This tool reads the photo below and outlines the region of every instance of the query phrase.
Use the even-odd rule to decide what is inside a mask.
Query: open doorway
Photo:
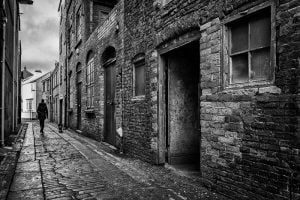
[[[165,161],[171,165],[193,171],[199,169],[200,161],[200,142],[199,119],[199,93],[198,87],[200,78],[199,61],[200,54],[199,51],[199,41],[197,40],[174,50],[168,52],[163,55],[164,81],[164,100],[165,126],[164,130],[165,134],[165,142],[166,146]]]

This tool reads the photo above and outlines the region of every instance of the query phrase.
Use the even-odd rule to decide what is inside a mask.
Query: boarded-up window
[[[231,22],[228,26],[229,30],[229,42],[230,74],[230,84],[246,83],[263,80],[268,80],[272,72],[271,67],[271,54],[270,56],[271,48],[271,14],[270,9],[264,9],[264,10],[245,17],[240,20]]]
[[[134,63],[134,92],[135,96],[140,96],[145,94],[145,60],[143,59],[139,61]]]

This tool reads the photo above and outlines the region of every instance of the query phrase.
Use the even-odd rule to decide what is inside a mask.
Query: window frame
[[[26,99],[26,110],[28,111],[32,111],[33,110],[32,107],[33,99]]]
[[[87,101],[87,108],[94,108],[95,89],[94,87],[95,83],[95,67],[94,56],[92,52],[89,53],[93,56],[87,61],[86,74],[86,83]],[[92,92],[92,94],[89,93]]]
[[[133,86],[132,84],[133,90],[133,98],[141,98],[145,97],[146,93],[146,64],[145,55],[138,55],[133,61]],[[143,67],[144,69],[144,85],[144,89],[142,94],[136,94],[136,83],[137,85],[136,76],[136,68],[139,67]]]
[[[76,13],[75,18],[76,28],[75,32],[76,36],[75,35],[76,39],[76,42],[79,42],[81,40],[82,36],[82,27],[81,29],[82,23],[82,10],[80,5]]]
[[[247,10],[239,12],[238,14],[225,18],[222,22],[222,64],[221,73],[223,74],[222,81],[223,88],[226,89],[238,88],[250,86],[270,85],[274,84],[275,78],[276,56],[276,38],[275,9],[275,3],[272,1],[268,1],[253,7]],[[251,20],[253,14],[258,13],[269,8],[270,10],[270,15],[271,25],[270,29],[271,33],[270,40],[270,67],[269,69],[270,73],[265,80],[249,80],[249,82],[237,83],[231,83],[232,77],[232,65],[230,57],[231,56],[230,49],[231,42],[230,37],[231,37],[230,24],[239,23],[239,21],[244,19],[250,18],[250,20],[246,20],[248,25]],[[249,59],[252,59],[248,57],[248,71],[249,69]],[[248,76],[250,77],[250,73]]]

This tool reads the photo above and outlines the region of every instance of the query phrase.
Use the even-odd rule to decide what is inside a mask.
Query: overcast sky
[[[21,28],[22,54],[22,68],[27,65],[27,69],[33,70],[39,69],[44,72],[52,70],[54,67],[55,60],[59,59],[58,55],[59,47],[59,13],[57,12],[59,0],[34,0],[33,5],[21,5],[20,12],[24,14],[21,15]]]

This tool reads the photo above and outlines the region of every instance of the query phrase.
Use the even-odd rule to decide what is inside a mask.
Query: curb
[[[12,147],[13,148],[5,150],[7,151],[3,159],[0,164],[0,199],[6,199],[9,192],[10,187],[12,183],[16,168],[18,159],[19,158],[23,142],[26,132],[28,125],[27,123],[23,124],[22,124],[19,130],[14,142],[12,143]]]

